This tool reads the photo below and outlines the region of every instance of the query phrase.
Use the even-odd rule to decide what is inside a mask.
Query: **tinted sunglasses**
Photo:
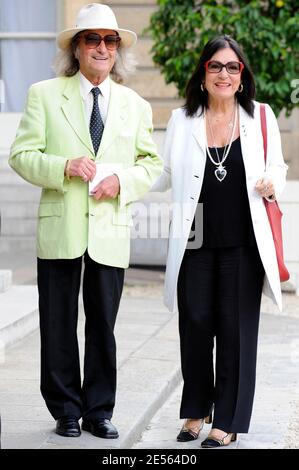
[[[212,60],[210,60],[205,63],[205,68],[208,72],[213,73],[219,73],[222,71],[223,67],[225,67],[228,73],[231,74],[238,74],[243,71],[244,65],[242,62],[236,61],[231,61],[224,64],[218,61]]]
[[[119,47],[121,40],[121,38],[117,35],[109,35],[101,36],[100,34],[94,33],[87,33],[82,35],[83,39],[84,37],[85,45],[89,48],[97,48],[101,43],[101,41],[104,41],[105,45],[108,50],[115,50]]]

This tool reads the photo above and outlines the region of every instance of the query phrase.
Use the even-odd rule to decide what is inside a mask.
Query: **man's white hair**
[[[54,60],[53,68],[57,76],[71,77],[77,73],[79,69],[79,60],[76,58],[79,39],[80,38],[75,36],[66,50],[60,50],[57,54]],[[126,77],[134,73],[136,69],[137,62],[134,55],[125,48],[120,47],[117,51],[115,63],[110,73],[111,78],[118,83],[123,83]]]

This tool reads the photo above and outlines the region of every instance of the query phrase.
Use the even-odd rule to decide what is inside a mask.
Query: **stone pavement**
[[[84,432],[80,438],[69,439],[58,436],[54,433],[54,421],[49,414],[39,393],[39,333],[35,332],[7,350],[0,369],[0,406],[2,418],[2,448],[54,449],[59,448],[129,448],[136,440],[154,414],[179,382],[178,353],[176,326],[176,317],[168,313],[159,299],[149,299],[145,302],[143,297],[131,297],[125,294],[122,300],[116,328],[116,335],[118,347],[118,387],[117,402],[113,420],[117,425],[121,437],[114,441],[98,439]],[[84,319],[81,311],[79,326],[79,339],[82,353]]]
[[[182,424],[178,418],[181,388],[181,379],[179,363],[179,346],[176,315],[170,314],[162,304],[163,272],[129,268],[126,274],[125,286],[116,327],[116,335],[118,347],[118,391],[113,421],[118,427],[120,438],[112,441],[97,438],[85,432],[78,438],[63,438],[54,433],[55,423],[49,414],[39,393],[39,332],[36,331],[5,350],[0,359],[0,407],[2,419],[2,449],[9,449],[114,449],[143,448],[170,449],[199,448],[200,440],[187,444],[177,443],[175,438]],[[281,315],[268,299],[263,299],[259,346],[256,397],[250,434],[240,436],[236,444],[232,444],[229,448],[298,448],[299,428],[299,298],[293,294],[284,294],[284,310]],[[34,266],[29,263],[30,255],[20,260],[13,266],[15,283],[29,284],[35,280]],[[84,319],[81,305],[78,331],[82,355]],[[205,425],[201,438],[207,435],[210,426]],[[7,259],[4,266],[0,261],[0,267],[9,268]]]
[[[272,449],[299,448],[299,340],[298,336],[299,328],[299,318],[281,317],[266,313],[261,316],[256,389],[255,400],[250,430],[249,434],[240,434],[236,443],[232,443],[229,447],[222,449]],[[174,439],[183,423],[178,418],[182,385],[178,385],[165,404],[154,417],[142,435],[140,440],[132,447],[136,449],[153,449],[157,448],[164,449],[199,449],[201,441],[207,437],[211,425],[205,424],[198,440],[188,443],[179,443]]]

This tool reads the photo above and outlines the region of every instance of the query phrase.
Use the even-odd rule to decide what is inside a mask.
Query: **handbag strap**
[[[267,158],[267,126],[266,115],[265,104],[261,103],[260,106],[260,111],[261,127],[263,139],[264,155],[265,164],[266,166]]]

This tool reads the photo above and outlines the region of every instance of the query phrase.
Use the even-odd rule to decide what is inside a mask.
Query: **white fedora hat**
[[[120,29],[119,27],[114,13],[110,7],[106,5],[95,3],[87,4],[78,12],[75,27],[70,29],[65,30],[58,34],[57,39],[57,44],[60,49],[66,49],[69,45],[71,40],[78,32],[86,30],[103,29],[110,29],[118,32],[121,39],[121,43],[122,47],[129,47],[136,43],[137,39],[137,35],[132,31],[124,29]]]

